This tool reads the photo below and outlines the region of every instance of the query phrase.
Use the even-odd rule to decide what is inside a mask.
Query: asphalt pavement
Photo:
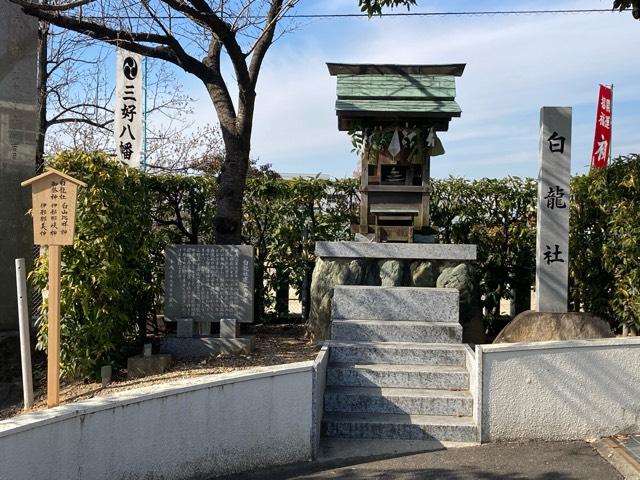
[[[493,443],[477,446],[446,449],[424,453],[397,455],[390,457],[338,459],[304,463],[231,476],[220,477],[228,480],[307,479],[393,479],[410,480],[427,479],[450,480],[485,480],[489,479],[504,480],[528,479],[537,480],[594,480],[623,479],[621,475],[586,442],[532,442],[522,443]]]

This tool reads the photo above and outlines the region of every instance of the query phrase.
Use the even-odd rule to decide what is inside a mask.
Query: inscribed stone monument
[[[24,14],[17,5],[4,1],[0,3],[0,190],[2,194],[0,198],[0,271],[0,330],[17,329],[18,323],[17,317],[14,262],[15,258],[25,258],[29,264],[32,254],[32,236],[30,218],[23,213],[29,208],[30,200],[29,192],[20,186],[20,182],[35,174],[35,151],[37,120],[37,78],[36,74],[38,33],[36,20]]]
[[[223,319],[232,319],[244,323],[251,323],[253,319],[253,302],[254,280],[253,247],[245,245],[237,246],[211,245],[174,245],[168,247],[165,252],[166,261],[165,276],[165,316],[172,320],[183,318],[189,318],[196,322],[219,322]]]
[[[572,112],[571,107],[542,107],[541,112],[537,217],[536,270],[536,286],[537,298],[536,311],[541,312],[562,313],[567,312],[568,290],[569,242],[569,220],[571,148]]]

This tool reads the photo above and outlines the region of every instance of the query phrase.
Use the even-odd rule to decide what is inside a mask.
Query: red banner
[[[610,156],[612,117],[612,102],[613,92],[612,87],[600,85],[595,131],[594,145],[593,147],[591,164],[592,168],[605,168],[608,164]]]

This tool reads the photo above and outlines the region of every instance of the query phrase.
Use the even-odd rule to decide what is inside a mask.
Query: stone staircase
[[[462,341],[462,329],[458,319],[458,291],[450,289],[388,287],[340,286],[335,288],[332,309],[332,327],[324,402],[323,433],[325,437],[334,438],[406,440],[425,440],[445,442],[477,442],[477,428],[472,417],[473,400],[469,390],[469,375],[466,369],[466,353]]]

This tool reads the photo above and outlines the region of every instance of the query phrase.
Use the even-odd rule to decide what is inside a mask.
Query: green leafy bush
[[[69,377],[96,377],[102,364],[120,364],[143,340],[147,325],[163,304],[164,247],[172,243],[213,243],[216,181],[212,177],[160,175],[146,175],[123,166],[103,153],[64,152],[54,157],[49,164],[88,183],[79,192],[75,245],[62,248],[62,373]],[[355,179],[337,180],[305,179],[283,180],[259,173],[248,181],[245,196],[243,235],[245,242],[255,246],[255,308],[259,322],[286,313],[289,286],[293,286],[300,296],[308,290],[308,281],[315,262],[314,250],[316,240],[350,240],[350,224],[356,222],[359,207],[358,184]],[[614,327],[622,323],[640,326],[640,198],[640,156],[634,155],[615,160],[609,168],[572,179],[570,294],[573,308],[581,308],[607,318]],[[510,298],[515,290],[518,312],[528,308],[535,270],[536,181],[528,178],[469,180],[453,178],[433,181],[432,222],[440,228],[440,242],[478,244],[478,280],[487,310],[488,328],[495,330],[504,319],[499,317],[499,299]],[[35,289],[47,289],[47,256],[40,256],[31,275]],[[46,348],[47,333],[45,301],[38,327],[38,348]]]
[[[153,301],[153,270],[158,266],[150,260],[154,239],[151,233],[152,221],[146,203],[147,199],[142,175],[136,170],[121,167],[118,162],[101,153],[66,152],[55,156],[48,164],[87,183],[87,188],[79,188],[75,244],[62,248],[61,333],[61,363],[63,375],[70,377],[96,377],[101,365],[112,363],[141,334]],[[36,262],[32,277],[34,288],[45,290],[47,285],[47,257],[43,254]],[[45,301],[38,331],[38,348],[45,349],[47,336],[46,307]]]
[[[592,171],[586,175],[575,177],[572,183],[572,203],[570,253],[571,298],[575,308],[581,308],[607,318],[614,327],[620,324],[640,326],[640,227],[640,155],[634,154],[615,159],[608,168]]]
[[[309,279],[315,263],[314,249],[316,240],[345,240],[350,238],[350,225],[355,221],[359,206],[356,181],[352,179],[328,181],[315,178],[309,179],[298,178],[285,181],[273,178],[257,177],[249,180],[245,195],[243,236],[245,243],[254,245],[256,257],[255,270],[256,282],[255,310],[257,318],[264,318],[266,310],[275,310],[276,317],[286,315],[287,306],[282,304],[287,301],[289,286],[293,286],[300,296],[305,278]]]
[[[484,179],[473,181],[451,177],[445,180],[433,181],[432,222],[440,228],[440,243],[469,243],[478,245],[477,271],[483,302],[490,316],[499,317],[500,299],[512,297],[511,290],[515,291],[518,312],[529,308],[531,288],[535,274],[536,182],[530,178],[507,177],[503,179]]]

